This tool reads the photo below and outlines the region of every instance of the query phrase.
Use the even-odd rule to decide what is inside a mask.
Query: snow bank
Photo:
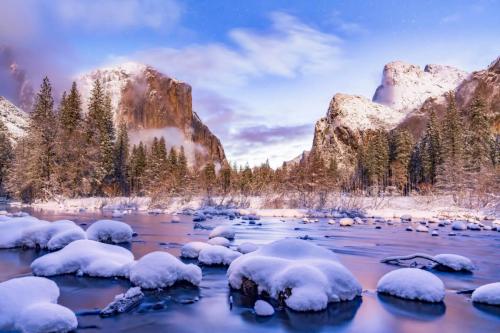
[[[0,248],[26,247],[31,248],[39,247],[43,249],[56,250],[65,246],[73,241],[86,238],[86,234],[83,229],[70,220],[61,220],[53,222],[42,221],[30,216],[25,217],[14,217],[0,223]]]
[[[245,254],[256,251],[259,247],[259,246],[253,243],[249,242],[244,242],[237,247],[237,251],[243,254]]]
[[[268,303],[262,300],[257,300],[254,306],[254,310],[257,315],[260,316],[272,316],[274,313],[275,312],[273,307]]]
[[[482,303],[493,305],[500,306],[500,281],[495,283],[487,284],[482,286],[478,288],[472,293],[471,298],[473,302]]]
[[[202,242],[194,241],[195,242],[190,242],[182,246],[181,251],[181,257],[185,258],[194,259],[198,258],[200,251],[206,248],[211,246],[210,244]]]
[[[71,274],[75,273],[79,275],[85,274],[90,276],[101,277],[112,277],[116,276],[123,277],[127,277],[127,265],[131,264],[134,260],[133,254],[129,251],[119,246],[101,243],[91,240],[78,240],[69,244],[59,251],[47,254],[35,260],[31,265],[34,274],[41,276],[50,276],[64,274]]]
[[[88,239],[98,241],[104,242],[119,243],[130,242],[132,238],[133,231],[131,227],[127,224],[123,222],[111,220],[98,220],[91,225],[87,230]]]
[[[207,265],[229,265],[237,258],[242,255],[241,253],[227,248],[223,246],[217,245],[212,245],[203,249],[199,253],[198,259],[200,263]]]
[[[166,252],[157,251],[145,255],[130,267],[129,278],[132,283],[145,289],[153,289],[170,287],[178,281],[187,281],[194,285],[199,285],[201,281],[202,275],[201,269],[197,266],[192,264],[185,264],[175,257]]]
[[[231,240],[235,238],[235,232],[231,226],[218,226],[212,230],[209,235],[209,238],[219,237],[223,237],[227,239]]]
[[[221,237],[215,237],[208,240],[208,244],[213,245],[218,245],[226,247],[229,247],[230,243],[230,242],[227,238]]]
[[[361,294],[361,286],[355,278],[343,265],[338,262],[335,254],[329,250],[299,239],[283,239],[264,246],[253,252],[244,255],[233,261],[228,270],[227,274],[231,288],[240,289],[245,278],[257,283],[259,292],[266,291],[271,297],[278,299],[283,292],[287,296],[286,290],[290,290],[290,294],[285,300],[286,305],[295,311],[318,311],[326,308],[329,302],[335,302],[353,299]]]
[[[76,329],[78,323],[75,314],[67,308],[57,304],[59,296],[59,289],[55,283],[49,279],[37,277],[23,277],[13,279],[0,283],[0,330],[18,330],[29,333],[48,332],[68,332]]]
[[[381,293],[385,293],[405,299],[425,301],[428,302],[439,302],[443,301],[445,294],[444,284],[438,277],[431,273],[417,268],[402,268],[385,274],[379,281],[377,285],[377,291]]]

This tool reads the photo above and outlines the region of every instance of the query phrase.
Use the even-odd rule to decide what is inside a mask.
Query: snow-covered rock
[[[430,302],[440,302],[444,299],[445,293],[444,283],[436,276],[430,272],[415,268],[402,268],[390,272],[384,275],[379,281],[377,285],[377,292],[384,293],[394,296],[406,299]]]
[[[128,266],[134,262],[134,255],[128,250],[119,246],[101,243],[91,240],[78,240],[69,244],[57,252],[50,253],[38,258],[32,262],[31,267],[34,274],[40,276],[50,276],[64,274],[71,274],[86,275],[98,277],[127,277],[128,273]]]
[[[213,245],[218,245],[226,247],[229,247],[230,243],[230,242],[227,238],[221,237],[217,236],[219,237],[215,237],[208,240],[208,244]]]
[[[235,232],[231,226],[218,226],[212,230],[209,235],[209,238],[222,237],[231,240],[235,238]]]
[[[452,230],[462,231],[467,229],[467,227],[465,223],[461,221],[454,221],[452,224]]]
[[[200,268],[193,264],[185,264],[175,257],[166,252],[156,251],[145,255],[130,267],[129,278],[132,283],[144,289],[153,289],[170,287],[178,281],[186,281],[194,285],[199,285],[202,278],[202,273]]]
[[[493,305],[500,306],[500,281],[495,283],[487,284],[477,288],[472,294],[471,298],[473,302],[482,303]]]
[[[200,263],[207,265],[229,265],[237,258],[242,255],[241,253],[230,249],[226,247],[218,245],[211,245],[211,246],[204,248],[199,253],[198,259]]]
[[[182,246],[181,251],[181,257],[190,259],[194,259],[198,258],[200,251],[206,248],[211,246],[210,244],[203,242],[193,241],[195,242],[189,242]]]
[[[99,220],[90,225],[87,231],[87,235],[88,239],[93,240],[104,242],[108,242],[117,244],[120,243],[130,242],[132,238],[133,232],[132,228],[127,224],[123,222],[111,220]]]
[[[144,297],[144,293],[142,292],[140,287],[135,287],[128,289],[125,293],[116,295],[113,301],[100,311],[99,315],[102,317],[106,317],[111,316],[129,311],[131,309],[140,303],[140,302]]]
[[[341,218],[339,221],[340,226],[352,226],[354,224],[354,220],[350,218],[344,217],[346,218]]]
[[[481,229],[480,225],[476,223],[468,223],[467,225],[467,229],[474,231],[480,231]]]
[[[429,231],[428,227],[427,227],[423,225],[419,224],[416,228],[416,231],[419,232],[427,232]]]
[[[238,253],[239,252],[245,254],[256,251],[259,247],[259,246],[253,243],[249,242],[245,242],[237,246]]]
[[[23,277],[16,278],[0,283],[0,331],[20,331],[28,333],[57,332],[68,332],[76,329],[78,323],[75,314],[67,308],[57,304],[58,299],[60,294],[58,286],[52,281],[48,279],[39,277]]]
[[[343,265],[338,262],[335,253],[306,241],[295,239],[283,239],[261,247],[256,251],[246,254],[233,261],[228,270],[227,274],[231,288],[240,289],[242,285],[243,279],[248,279],[257,284],[259,292],[265,291],[272,297],[276,299],[284,292],[290,289],[290,294],[285,300],[286,305],[295,311],[318,311],[326,308],[329,302],[335,302],[353,299],[361,294],[361,287],[356,279]]]
[[[257,300],[255,303],[254,308],[255,313],[259,316],[272,316],[274,313],[275,312],[273,306],[268,303],[265,301],[261,300]]]
[[[425,66],[423,71],[419,66],[399,61],[394,61],[385,65],[383,72],[382,84],[377,88],[372,101],[386,105],[398,111],[408,112],[420,107],[428,97],[437,97],[451,90],[455,90],[460,83],[467,77],[468,73],[452,67],[448,66],[430,64]]]
[[[433,256],[434,260],[438,262],[442,265],[450,268],[456,271],[473,271],[475,268],[475,266],[469,258],[460,255],[452,254],[440,254]]]
[[[74,222],[67,220],[63,220],[52,222],[43,221],[31,216],[26,216],[22,217],[15,217],[9,218],[0,224],[0,248],[26,247],[31,248],[39,247],[43,249],[56,250],[61,248],[75,240],[86,238],[86,234],[81,227],[77,226]]]
[[[411,222],[412,218],[413,217],[409,214],[404,214],[403,216],[402,214],[400,218],[401,222]]]
[[[5,98],[0,95],[0,120],[5,124],[13,142],[19,138],[24,135],[28,127],[29,119],[29,115],[17,107]]]

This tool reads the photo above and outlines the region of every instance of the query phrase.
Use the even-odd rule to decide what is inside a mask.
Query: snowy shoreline
[[[294,207],[269,208],[269,197],[247,197],[228,200],[227,198],[216,197],[212,198],[213,205],[208,205],[205,197],[197,196],[188,200],[182,197],[173,198],[167,203],[158,208],[153,205],[150,197],[97,197],[70,199],[63,199],[56,201],[37,202],[30,205],[24,205],[13,202],[9,206],[18,207],[30,207],[36,210],[73,213],[107,211],[130,211],[164,213],[179,213],[185,210],[196,210],[210,207],[214,205],[232,209],[244,215],[253,214],[264,217],[300,218],[309,217],[335,217],[338,212],[358,212],[368,217],[397,218],[408,214],[417,219],[424,219],[440,217],[445,218],[483,219],[487,218],[494,219],[500,218],[500,211],[496,205],[489,207],[474,209],[462,207],[455,204],[451,196],[399,196],[383,197],[339,196],[323,209],[300,208]]]

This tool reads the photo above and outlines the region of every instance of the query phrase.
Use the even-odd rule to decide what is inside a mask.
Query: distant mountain
[[[438,117],[442,116],[446,108],[445,94],[452,90],[455,94],[458,108],[465,113],[473,96],[478,93],[484,98],[491,112],[493,126],[492,131],[498,135],[500,131],[500,56],[487,69],[469,74],[453,67],[437,65],[427,65],[423,70],[418,66],[398,61],[392,62],[384,66],[382,82],[375,93],[372,101],[361,96],[342,94],[336,94],[331,100],[326,117],[322,118],[316,123],[312,151],[320,154],[326,161],[331,157],[336,157],[339,167],[350,173],[354,170],[356,159],[356,152],[366,131],[372,129],[380,129],[391,130],[397,128],[407,128],[417,139],[421,136],[426,126],[430,109],[435,110]]]
[[[160,137],[164,136],[168,146],[184,146],[188,160],[192,166],[200,166],[210,160],[220,164],[226,160],[224,150],[219,140],[201,120],[192,108],[191,86],[171,78],[146,65],[135,63],[126,63],[113,67],[103,68],[81,75],[75,79],[85,104],[88,100],[94,82],[97,78],[102,82],[105,90],[111,95],[115,124],[123,122],[128,126],[132,142],[136,144],[140,140],[146,142],[151,141],[154,136]]]
[[[10,134],[13,141],[24,135],[28,125],[28,114],[21,110],[8,100],[1,96],[0,97],[0,118],[7,128]]]

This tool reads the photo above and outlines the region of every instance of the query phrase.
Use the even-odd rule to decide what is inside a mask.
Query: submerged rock
[[[144,295],[140,288],[141,287],[135,287],[128,289],[126,293],[117,295],[113,301],[100,311],[99,315],[102,317],[107,317],[130,311],[134,307],[138,306],[144,297]]]

